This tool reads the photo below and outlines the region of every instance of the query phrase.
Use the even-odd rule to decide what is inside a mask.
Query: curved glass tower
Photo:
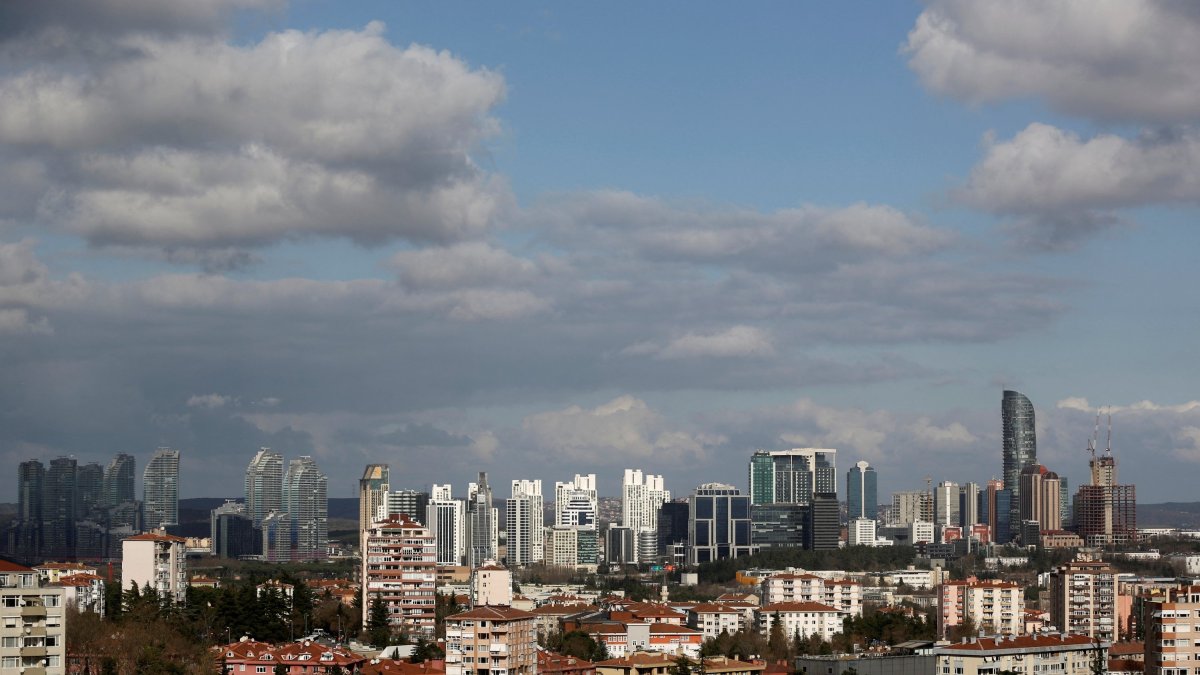
[[[1005,390],[1002,397],[1003,476],[1004,489],[1011,491],[1013,511],[1016,511],[1021,501],[1019,477],[1023,469],[1037,464],[1034,407],[1027,397],[1017,391]]]

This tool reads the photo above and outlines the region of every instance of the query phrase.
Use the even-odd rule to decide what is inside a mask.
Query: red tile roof
[[[127,541],[152,541],[169,542],[186,543],[186,538],[171,535],[148,532],[124,538]]]
[[[11,561],[0,558],[0,572],[33,572],[35,571],[31,568],[23,566]]]

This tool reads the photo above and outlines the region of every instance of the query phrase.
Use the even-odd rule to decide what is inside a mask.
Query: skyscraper
[[[633,529],[635,559],[640,561],[648,555],[657,555],[657,538],[658,512],[663,503],[670,500],[670,493],[664,487],[663,476],[645,474],[639,469],[625,469],[622,481],[622,526]],[[653,541],[653,553],[644,550],[642,544]]]
[[[423,525],[427,514],[427,508],[430,501],[430,493],[422,491],[406,489],[386,492],[386,516],[397,514],[404,514],[411,520]]]
[[[595,526],[597,517],[598,499],[595,474],[582,475],[576,474],[572,482],[555,482],[555,526]]]
[[[1111,426],[1110,422],[1110,439],[1102,455],[1097,456],[1094,443],[1089,445],[1090,484],[1080,486],[1074,500],[1074,528],[1089,546],[1105,546],[1129,543],[1136,540],[1136,490],[1134,484],[1122,485],[1117,483],[1117,466],[1111,447]]]
[[[783,451],[756,451],[751,458],[749,468],[749,478],[750,496],[753,504],[784,503],[807,504],[814,492],[837,493],[836,462],[836,449],[798,448]]]
[[[76,476],[77,463],[74,457],[60,457],[51,461],[47,471],[43,488],[43,553],[47,558],[60,559],[72,558],[75,554],[75,527],[77,507]]]
[[[512,480],[511,496],[506,502],[507,556],[510,567],[542,562],[544,558],[544,542],[542,480]]]
[[[750,499],[733,486],[717,483],[708,483],[697,487],[689,502],[689,564],[696,564],[748,555],[754,552],[751,537]]]
[[[365,532],[379,517],[380,508],[385,504],[385,496],[390,490],[390,472],[387,464],[368,464],[359,483],[359,533]]]
[[[178,500],[180,452],[166,447],[160,447],[145,468],[143,478],[144,527],[148,530],[178,524]]]
[[[496,560],[498,545],[498,513],[493,504],[493,495],[487,480],[487,472],[480,472],[478,482],[469,484],[468,490],[467,517],[469,547],[468,552],[468,566],[477,567],[490,560]]]
[[[1022,523],[1026,521],[1037,521],[1039,531],[1052,531],[1061,529],[1061,486],[1057,473],[1048,470],[1044,465],[1036,464],[1023,469],[1019,478],[1020,490],[1019,516]],[[1022,541],[1024,546],[1035,542]]]
[[[848,519],[853,520],[859,518],[876,519],[878,506],[877,491],[877,477],[875,469],[865,461],[858,461],[847,473],[847,487]]]
[[[324,559],[327,555],[328,521],[327,479],[310,456],[302,456],[289,463],[283,486],[285,508],[290,518],[293,560],[305,560]]]
[[[283,511],[283,456],[263,446],[254,456],[246,469],[245,490],[247,513],[255,526],[260,526],[264,518],[272,511]]]
[[[45,468],[41,462],[35,459],[23,462],[19,465],[18,482],[18,519],[17,540],[14,553],[25,560],[30,561],[40,557],[43,544],[43,519]]]
[[[439,485],[432,485],[430,502],[427,508],[426,522],[435,539],[437,552],[436,556],[438,565],[456,566],[464,564],[466,553],[466,504],[461,500],[452,498],[451,484]]]
[[[76,478],[77,497],[76,502],[76,517],[81,520],[87,518],[93,511],[101,506],[103,501],[103,467],[97,463],[90,463],[77,467]]]
[[[105,469],[103,481],[103,507],[112,508],[127,502],[132,502],[136,500],[136,479],[135,458],[131,455],[119,452],[109,463]]]
[[[1020,482],[1019,478],[1022,470],[1037,463],[1035,420],[1034,407],[1028,398],[1016,391],[1004,390],[1002,397],[1003,480],[1005,489],[1009,490],[1012,496],[1013,508],[1011,515],[1011,522],[1019,522],[1019,506],[1021,502]]]

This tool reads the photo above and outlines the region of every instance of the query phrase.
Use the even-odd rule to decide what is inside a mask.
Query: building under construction
[[[1137,538],[1136,515],[1136,490],[1134,485],[1117,485],[1116,461],[1111,449],[1111,416],[1109,420],[1108,442],[1103,455],[1097,456],[1096,449],[1099,421],[1097,416],[1096,432],[1089,444],[1090,484],[1080,487],[1075,498],[1075,530],[1087,545],[1100,547],[1125,545],[1135,542]]]

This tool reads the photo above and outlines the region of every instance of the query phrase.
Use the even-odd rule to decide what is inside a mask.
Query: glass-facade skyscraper
[[[734,486],[716,483],[708,483],[698,487],[690,500],[689,529],[689,565],[752,554],[754,550],[751,537],[750,496],[741,494]]]
[[[178,500],[180,451],[163,447],[158,449],[144,470],[143,479],[143,506],[144,512],[143,521],[145,529],[152,530],[169,525],[178,525]]]
[[[269,513],[283,511],[283,456],[263,446],[254,456],[247,467],[245,478],[245,501],[248,515],[255,526],[259,526]]]
[[[779,451],[757,451],[752,455],[749,466],[749,496],[753,504],[786,503],[808,504],[813,493],[837,493],[836,462],[836,449],[799,448]]]
[[[1019,478],[1022,471],[1026,468],[1037,464],[1035,421],[1034,407],[1027,397],[1017,391],[1005,390],[1002,396],[1003,481],[1004,489],[1010,491],[1012,498],[1012,515],[1011,522],[1017,522],[1018,518],[1017,510],[1021,502],[1020,482]]]
[[[847,472],[847,489],[848,519],[852,520],[858,518],[876,519],[878,507],[877,488],[877,475],[875,469],[865,461],[859,461]]]

